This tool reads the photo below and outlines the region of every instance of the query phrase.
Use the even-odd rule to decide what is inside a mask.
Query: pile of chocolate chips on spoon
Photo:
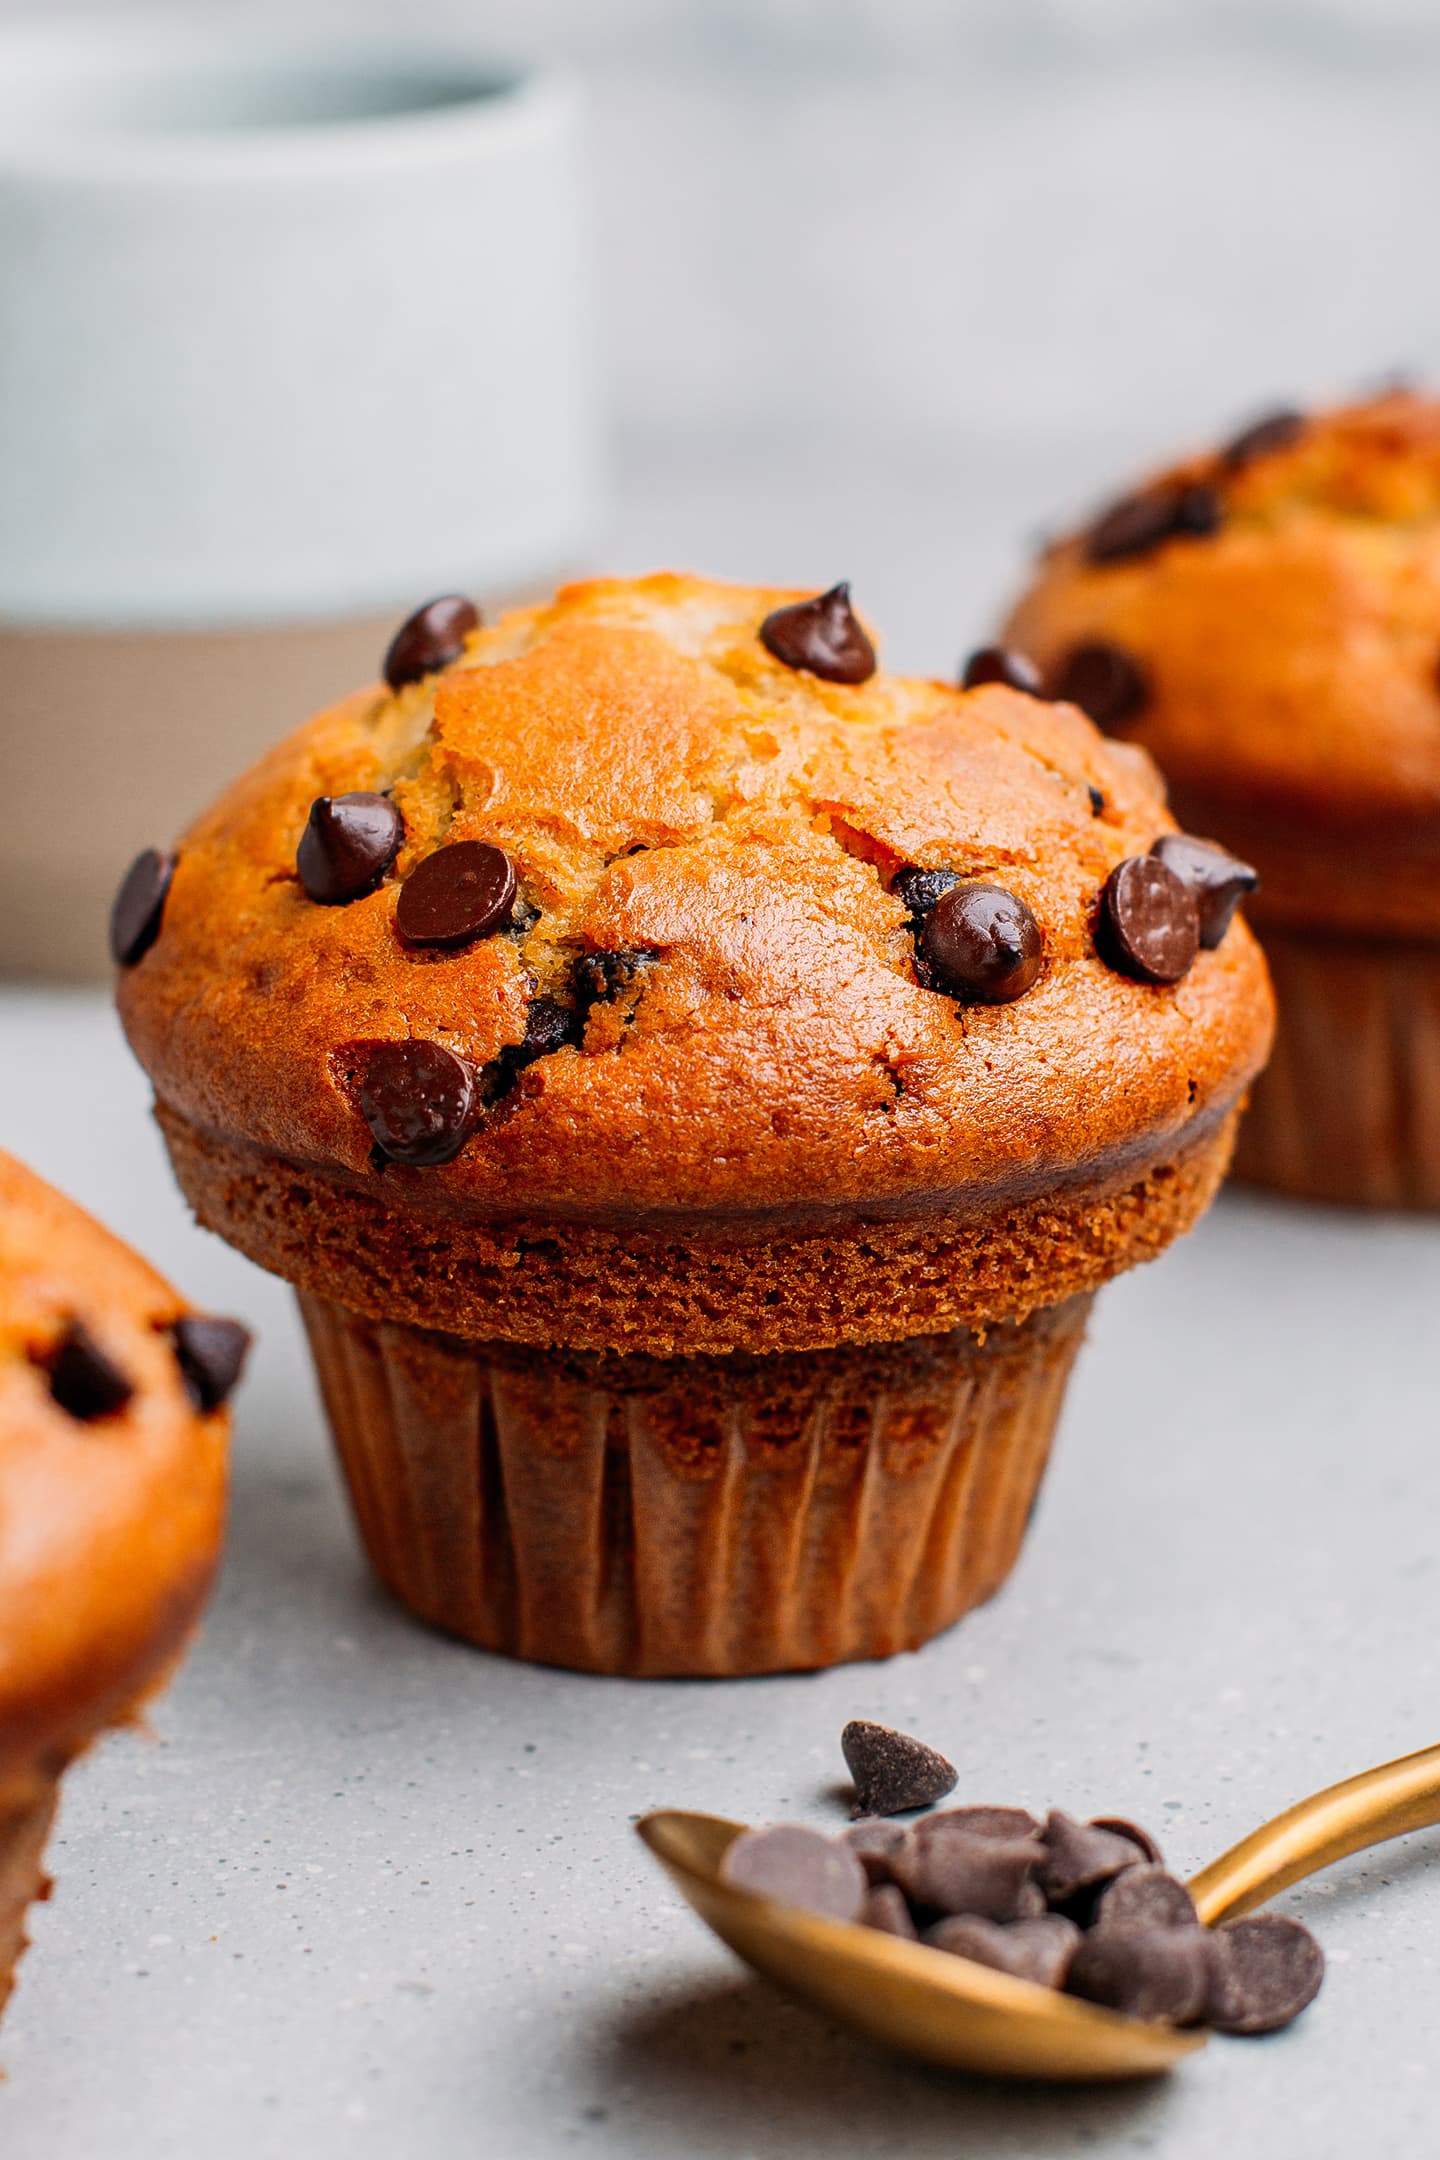
[[[880,1725],[852,1720],[841,1742],[857,1791],[852,1826],[835,1837],[794,1824],[748,1830],[726,1850],[720,1873],[729,1884],[953,1954],[1135,2017],[1253,2036],[1286,2026],[1313,1999],[1323,1981],[1324,1957],[1310,1930],[1287,1916],[1264,1911],[1209,1929],[1202,1926],[1186,1885],[1165,1869],[1158,1846],[1146,1831],[1118,1817],[1078,1821],[1057,1809],[1040,1821],[1026,1809],[1004,1806],[953,1806],[904,1825],[890,1818],[932,1806],[958,1782],[954,1766],[924,1743]]]

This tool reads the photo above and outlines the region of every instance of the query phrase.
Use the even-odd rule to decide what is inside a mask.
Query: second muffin
[[[842,587],[817,599],[665,576],[576,586],[481,633],[459,603],[435,603],[402,629],[377,686],[320,715],[234,788],[179,844],[132,870],[116,916],[121,1008],[183,1185],[202,1220],[298,1287],[362,1532],[379,1574],[421,1615],[487,1646],[585,1669],[647,1673],[756,1672],[910,1648],[999,1585],[1017,1552],[1090,1293],[1191,1225],[1223,1173],[1241,1100],[1268,1047],[1271,1008],[1262,960],[1242,922],[1201,944],[1205,895],[1149,853],[1171,825],[1143,759],[1106,747],[1082,714],[995,683],[969,691],[883,675]]]

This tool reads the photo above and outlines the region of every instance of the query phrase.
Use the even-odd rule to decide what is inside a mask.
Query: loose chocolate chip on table
[[[1043,955],[1043,938],[1034,916],[1025,902],[1003,887],[986,883],[958,884],[941,895],[926,915],[920,943],[931,986],[945,994],[970,1002],[993,1004],[1012,1002],[1031,988],[1039,973]]]
[[[368,1045],[359,1086],[359,1106],[379,1150],[388,1158],[410,1166],[431,1167],[451,1161],[467,1139],[477,1103],[473,1068],[445,1047],[422,1039]]]
[[[1081,1935],[1074,1923],[1058,1915],[1049,1914],[1004,1925],[972,1916],[959,1916],[941,1920],[926,1931],[923,1940],[932,1947],[969,1958],[983,1965],[1042,1986],[1061,1989]]]
[[[483,841],[461,841],[442,846],[413,869],[400,888],[395,919],[400,936],[412,946],[450,949],[464,945],[500,927],[509,918],[516,893],[515,869],[503,851]]]
[[[1241,901],[1259,887],[1258,873],[1249,865],[1215,845],[1182,833],[1162,834],[1150,852],[1176,874],[1195,896],[1199,919],[1201,948],[1211,950],[1220,944]]]
[[[384,657],[383,676],[390,689],[396,690],[446,666],[462,655],[468,635],[480,626],[480,614],[473,602],[463,595],[451,594],[431,600],[412,614],[397,631]]]
[[[1004,1922],[1032,1916],[1044,1910],[1044,1898],[1033,1878],[1044,1851],[1036,1839],[981,1835],[960,1827],[944,1832],[913,1838],[890,1859],[893,1877],[914,1905],[941,1914],[969,1914]]]
[[[56,1345],[40,1361],[47,1372],[52,1399],[72,1418],[87,1423],[114,1415],[123,1410],[135,1391],[132,1383],[79,1320],[72,1321]]]
[[[908,1941],[918,1940],[918,1931],[903,1894],[894,1884],[882,1883],[869,1888],[860,1917],[864,1925]]]
[[[1110,1831],[1078,1822],[1060,1809],[1050,1811],[1041,1834],[1045,1852],[1036,1876],[1051,1903],[1060,1905],[1080,1891],[1108,1881],[1141,1863],[1141,1853],[1133,1842]]]
[[[910,1833],[907,1826],[875,1815],[854,1822],[841,1834],[842,1840],[858,1857],[871,1885],[893,1881],[890,1864],[891,1857],[905,1845]]]
[[[918,1837],[946,1836],[959,1829],[970,1835],[1010,1840],[1039,1838],[1040,1823],[1029,1811],[1019,1808],[995,1805],[970,1805],[940,1811],[923,1819],[913,1826],[912,1834]]]
[[[1148,700],[1149,686],[1138,662],[1124,648],[1105,640],[1090,640],[1074,646],[1062,661],[1052,687],[1053,698],[1077,704],[1101,729],[1119,726],[1140,714]]]
[[[343,904],[365,896],[377,889],[398,851],[403,835],[403,821],[394,804],[382,795],[365,791],[315,799],[297,850],[296,869],[308,898],[322,905]]]
[[[154,944],[161,929],[165,905],[178,860],[173,853],[150,848],[138,855],[127,871],[114,900],[110,921],[110,949],[117,966],[134,966]]]
[[[744,1831],[726,1850],[718,1871],[727,1884],[842,1920],[858,1919],[869,1891],[865,1873],[856,1855],[839,1841],[799,1825],[781,1825]]]
[[[1296,2017],[1316,1995],[1324,1978],[1324,1956],[1310,1930],[1286,1915],[1260,1912],[1221,1926],[1210,1934],[1210,1986],[1206,2009],[1207,2021],[1218,2030],[1237,2035],[1255,2035],[1276,2030]]]
[[[1199,1925],[1198,1916],[1187,1886],[1159,1865],[1141,1864],[1120,1874],[1102,1892],[1094,1908],[1093,1926],[1171,1927]]]
[[[190,1313],[179,1318],[169,1329],[181,1378],[195,1405],[205,1414],[220,1408],[229,1398],[240,1378],[251,1342],[250,1330],[232,1319]]]
[[[1202,1929],[1107,1926],[1083,1935],[1070,1965],[1067,1991],[1094,2003],[1143,2019],[1162,2019],[1181,2026],[1203,2017],[1211,1984],[1207,1933]]]
[[[1118,972],[1152,984],[1168,985],[1179,981],[1193,964],[1199,948],[1199,916],[1194,894],[1170,868],[1153,856],[1127,858],[1111,873],[1103,889],[1096,945],[1104,962]]]
[[[1138,1846],[1146,1861],[1154,1865],[1163,1865],[1163,1855],[1157,1842],[1148,1831],[1127,1819],[1106,1817],[1092,1819],[1092,1827],[1108,1830],[1125,1837]]]
[[[1102,515],[1085,535],[1086,558],[1093,564],[1104,564],[1147,553],[1175,537],[1202,538],[1216,531],[1221,521],[1221,506],[1214,489],[1203,483],[1189,483],[1158,488],[1121,499]]]
[[[872,643],[851,608],[849,584],[841,582],[816,598],[774,610],[761,624],[759,636],[766,649],[785,666],[809,672],[825,680],[848,685],[862,684],[876,672],[876,656]]]
[[[928,1806],[954,1788],[958,1774],[954,1766],[937,1751],[913,1737],[873,1721],[858,1719],[846,1723],[841,1735],[841,1750],[856,1787],[852,1816],[889,1816]]]
[[[1299,438],[1306,424],[1305,417],[1299,410],[1281,409],[1264,416],[1248,426],[1228,442],[1218,453],[1221,466],[1232,472],[1242,469],[1258,459],[1287,447]]]
[[[1025,655],[1007,647],[991,646],[978,649],[969,656],[962,671],[961,686],[966,689],[992,683],[999,683],[1037,697],[1042,696],[1042,680],[1039,669]]]

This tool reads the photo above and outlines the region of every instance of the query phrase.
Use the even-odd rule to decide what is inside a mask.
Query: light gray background
[[[1187,1867],[1314,1785],[1438,1737],[1435,1357],[1440,1230],[1229,1197],[1190,1242],[1107,1293],[1070,1397],[1057,1462],[1019,1572],[997,1603],[918,1656],[821,1677],[726,1685],[620,1685],[523,1670],[429,1637],[369,1588],[354,1549],[285,1292],[188,1226],[144,1117],[145,1097],[99,1000],[0,993],[0,1136],[140,1244],[198,1299],[257,1322],[262,1342],[240,1407],[231,1558],[201,1645],[144,1740],[113,1738],[71,1778],[55,1860],[59,1883],[0,2038],[0,2148],[10,2160],[419,2156],[990,2156],[1145,2151],[1177,2160],[1435,2152],[1440,1832],[1348,1866],[1286,1902],[1320,1926],[1332,1965],[1324,1996],[1292,2034],[1258,2046],[1220,2041],[1161,2088],[1050,2097],[988,2090],[897,2066],[747,1980],[669,1894],[627,1824],[655,1803],[837,1821],[838,1726],[857,1712],[913,1725],[956,1755],[966,1796],[1124,1810],[1155,1821]],[[729,7],[650,0],[499,0],[447,11],[506,45],[583,61],[595,86],[596,237],[618,475],[608,561],[813,582],[848,573],[902,664],[948,669],[1013,578],[1023,537],[1136,460],[1284,394],[1319,395],[1402,364],[1425,367],[1440,346],[1435,227],[1440,17],[1427,0],[1187,5],[1135,0],[784,0]]]

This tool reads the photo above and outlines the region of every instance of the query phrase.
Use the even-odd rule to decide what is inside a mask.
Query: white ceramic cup
[[[229,26],[190,29],[169,21],[0,28],[0,770],[21,848],[0,854],[0,971],[82,973],[103,965],[103,896],[135,847],[167,837],[233,770],[319,700],[376,673],[386,628],[428,596],[459,588],[486,600],[535,588],[585,557],[593,526],[598,461],[585,300],[578,92],[568,81],[489,65],[463,46]]]

